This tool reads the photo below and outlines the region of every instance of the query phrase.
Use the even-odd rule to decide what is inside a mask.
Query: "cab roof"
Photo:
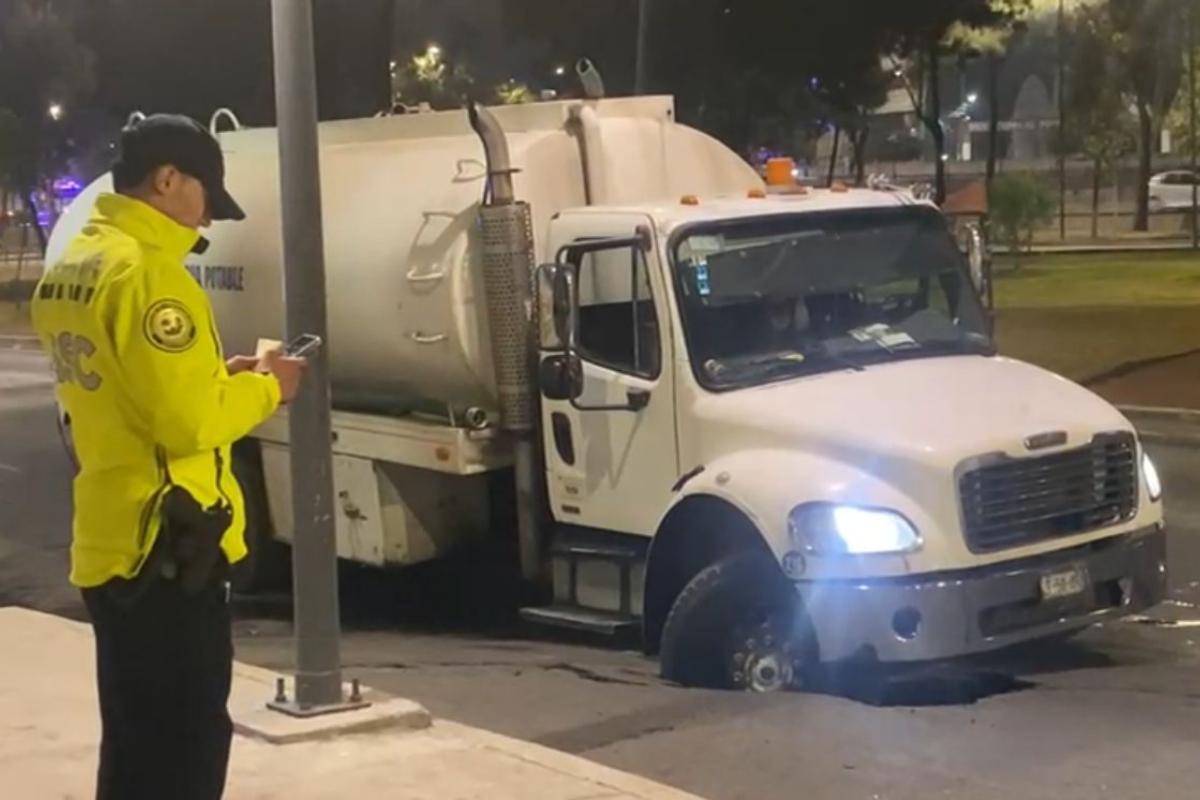
[[[663,232],[668,234],[681,227],[693,224],[743,218],[854,209],[888,208],[908,206],[917,206],[938,209],[931,201],[918,199],[906,192],[868,189],[810,189],[805,192],[792,194],[772,193],[764,197],[753,197],[749,194],[678,198],[670,203],[654,203],[629,206],[598,206],[579,209],[577,213],[633,213],[648,214],[654,218]]]

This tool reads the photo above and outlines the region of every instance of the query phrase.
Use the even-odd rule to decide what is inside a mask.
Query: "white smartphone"
[[[302,358],[306,357],[317,350],[323,343],[321,337],[311,334],[302,334],[288,343],[284,349],[284,355],[288,357],[297,358]]]

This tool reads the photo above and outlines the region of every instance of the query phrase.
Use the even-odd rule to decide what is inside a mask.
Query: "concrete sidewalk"
[[[239,735],[235,741],[226,800],[315,800],[319,798],[387,798],[391,800],[622,800],[687,800],[692,796],[637,777],[538,746],[440,720],[420,730],[395,729],[328,740],[275,745]],[[99,727],[94,686],[93,643],[90,627],[40,613],[11,607],[0,609],[0,639],[5,651],[0,661],[0,795],[15,800],[87,800],[94,796],[94,778]],[[272,693],[274,674],[238,664],[230,707],[236,724],[258,714]],[[418,727],[426,722],[417,713],[409,722]]]

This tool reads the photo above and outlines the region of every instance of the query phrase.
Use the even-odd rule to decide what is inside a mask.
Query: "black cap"
[[[245,219],[245,213],[224,186],[224,158],[218,142],[206,129],[193,119],[182,115],[156,114],[133,121],[122,131],[118,158],[113,167],[114,184],[118,190],[138,184],[157,168],[169,164],[200,181],[207,192],[209,215],[213,221]]]

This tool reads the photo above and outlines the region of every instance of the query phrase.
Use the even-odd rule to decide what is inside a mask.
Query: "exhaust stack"
[[[539,461],[536,440],[537,406],[533,390],[533,344],[535,340],[532,288],[534,257],[531,211],[529,205],[515,198],[510,157],[506,138],[498,121],[489,110],[472,102],[468,109],[471,125],[481,140],[486,154],[488,177],[486,198],[479,212],[483,272],[491,343],[499,394],[502,429],[514,437],[519,543],[522,574],[526,580],[538,580],[543,574]]]

